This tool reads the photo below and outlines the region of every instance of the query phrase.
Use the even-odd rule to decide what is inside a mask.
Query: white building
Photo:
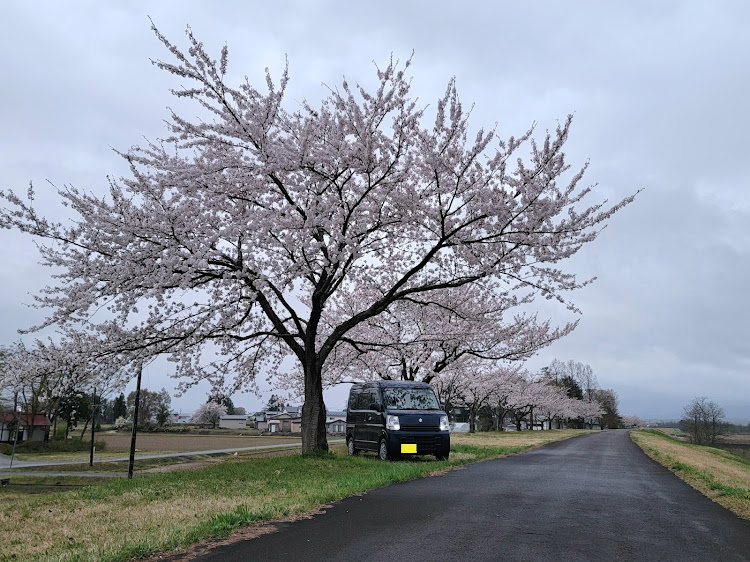
[[[247,426],[247,415],[244,414],[240,415],[221,415],[219,423],[219,428],[224,429],[245,429]]]

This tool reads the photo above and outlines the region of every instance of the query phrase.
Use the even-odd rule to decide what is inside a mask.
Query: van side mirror
[[[369,408],[370,410],[381,411],[381,406],[380,404],[376,402],[372,402],[371,404],[370,402]]]
[[[445,410],[445,404],[441,403],[439,403],[439,406],[440,410],[446,411]]]

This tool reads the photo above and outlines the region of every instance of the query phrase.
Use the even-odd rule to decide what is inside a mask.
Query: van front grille
[[[432,426],[424,424],[417,425],[401,425],[401,430],[405,431],[420,432],[434,432],[439,431],[439,426]]]
[[[441,445],[442,441],[440,437],[429,436],[406,436],[401,438],[402,443],[416,444],[419,446],[437,446]]]

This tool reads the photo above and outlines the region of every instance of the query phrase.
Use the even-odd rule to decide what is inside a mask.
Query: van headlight
[[[440,419],[440,430],[443,431],[450,431],[449,421],[447,415],[443,415]]]
[[[400,430],[400,425],[398,416],[394,415],[388,415],[386,422],[386,428],[389,430]]]

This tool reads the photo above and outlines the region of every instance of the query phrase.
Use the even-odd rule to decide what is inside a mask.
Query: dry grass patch
[[[732,434],[730,435],[722,435],[718,436],[717,441],[721,443],[728,444],[737,444],[750,445],[750,434]]]
[[[675,440],[659,432],[641,430],[631,432],[631,437],[650,457],[669,469],[690,485],[721,505],[743,518],[750,519],[750,463],[735,455],[719,449],[686,444]]]

